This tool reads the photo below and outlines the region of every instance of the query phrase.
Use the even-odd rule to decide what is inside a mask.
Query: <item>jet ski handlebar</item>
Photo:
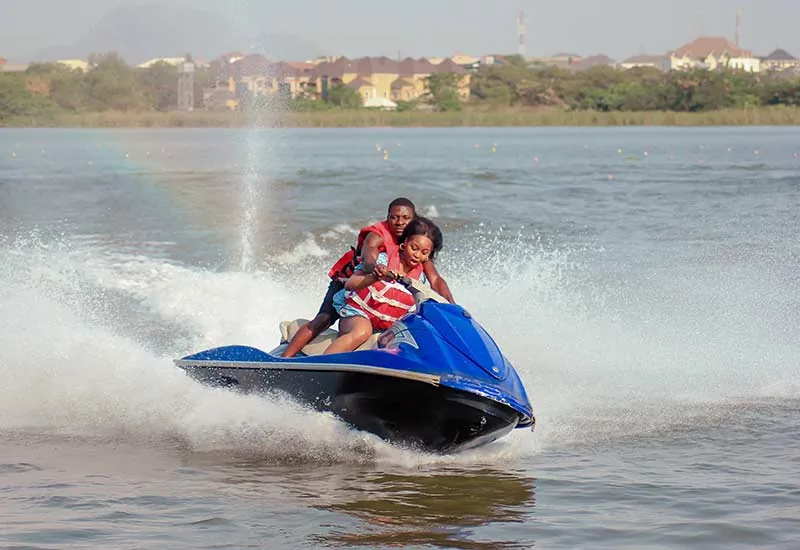
[[[450,302],[436,292],[429,286],[422,283],[418,280],[405,276],[401,276],[394,273],[391,273],[395,281],[401,284],[407,288],[415,298],[415,301],[418,306],[426,301],[431,300],[440,303],[447,304]]]

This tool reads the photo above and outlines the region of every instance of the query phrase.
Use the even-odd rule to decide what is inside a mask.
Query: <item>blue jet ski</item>
[[[201,382],[242,392],[267,394],[281,392],[317,410],[331,412],[353,427],[372,433],[386,440],[430,452],[449,453],[485,444],[504,436],[516,428],[535,428],[535,419],[525,389],[517,373],[490,336],[462,306],[451,304],[428,287],[406,277],[400,280],[415,296],[416,308],[356,351],[338,354],[320,355],[337,333],[329,329],[304,348],[298,356],[286,359],[279,356],[303,320],[281,323],[282,343],[269,353],[247,346],[226,346],[203,351],[175,361],[176,365]]]

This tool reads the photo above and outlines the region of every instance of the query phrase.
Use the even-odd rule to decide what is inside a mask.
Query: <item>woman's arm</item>
[[[446,282],[443,277],[441,277],[437,270],[433,261],[426,261],[423,265],[425,275],[432,289],[435,291],[451,303],[455,303],[454,298]]]

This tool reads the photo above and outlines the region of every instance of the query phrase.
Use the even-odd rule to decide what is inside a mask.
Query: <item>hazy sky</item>
[[[257,24],[266,31],[292,34],[314,43],[327,53],[349,55],[447,55],[459,51],[476,55],[516,51],[516,14],[521,9],[525,10],[528,22],[528,55],[544,55],[566,50],[584,55],[602,52],[618,59],[641,52],[662,53],[700,34],[733,36],[736,9],[742,9],[742,45],[763,56],[779,46],[800,57],[800,0],[528,0],[407,0],[396,2],[371,0],[193,0],[190,5],[224,14],[243,25]],[[0,57],[19,58],[45,47],[71,43],[84,33],[107,11],[117,6],[142,4],[136,0],[0,0]],[[183,0],[164,0],[163,3],[180,4]]]

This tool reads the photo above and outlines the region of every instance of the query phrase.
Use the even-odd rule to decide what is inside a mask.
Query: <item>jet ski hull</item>
[[[269,394],[283,393],[316,410],[331,412],[355,428],[372,433],[388,441],[430,452],[455,452],[489,443],[509,433],[519,424],[521,415],[510,407],[468,392],[439,385],[439,377],[412,372],[355,365],[333,368],[329,364],[239,365],[210,364],[204,361],[180,361],[176,363],[192,377],[210,386],[222,387],[244,393]]]
[[[448,302],[417,281],[404,279],[403,283],[414,294],[417,308],[396,322],[375,340],[374,346],[339,354],[323,354],[329,342],[336,334],[320,335],[318,345],[304,346],[302,355],[284,359],[281,354],[290,339],[289,326],[300,327],[297,323],[281,324],[282,343],[270,353],[247,346],[226,346],[199,352],[175,361],[176,365],[203,383],[247,393],[269,394],[279,392],[320,411],[329,411],[356,428],[373,433],[389,441],[433,452],[453,452],[491,442],[516,428],[533,428],[535,421],[527,394],[518,374],[491,337],[463,307]]]

